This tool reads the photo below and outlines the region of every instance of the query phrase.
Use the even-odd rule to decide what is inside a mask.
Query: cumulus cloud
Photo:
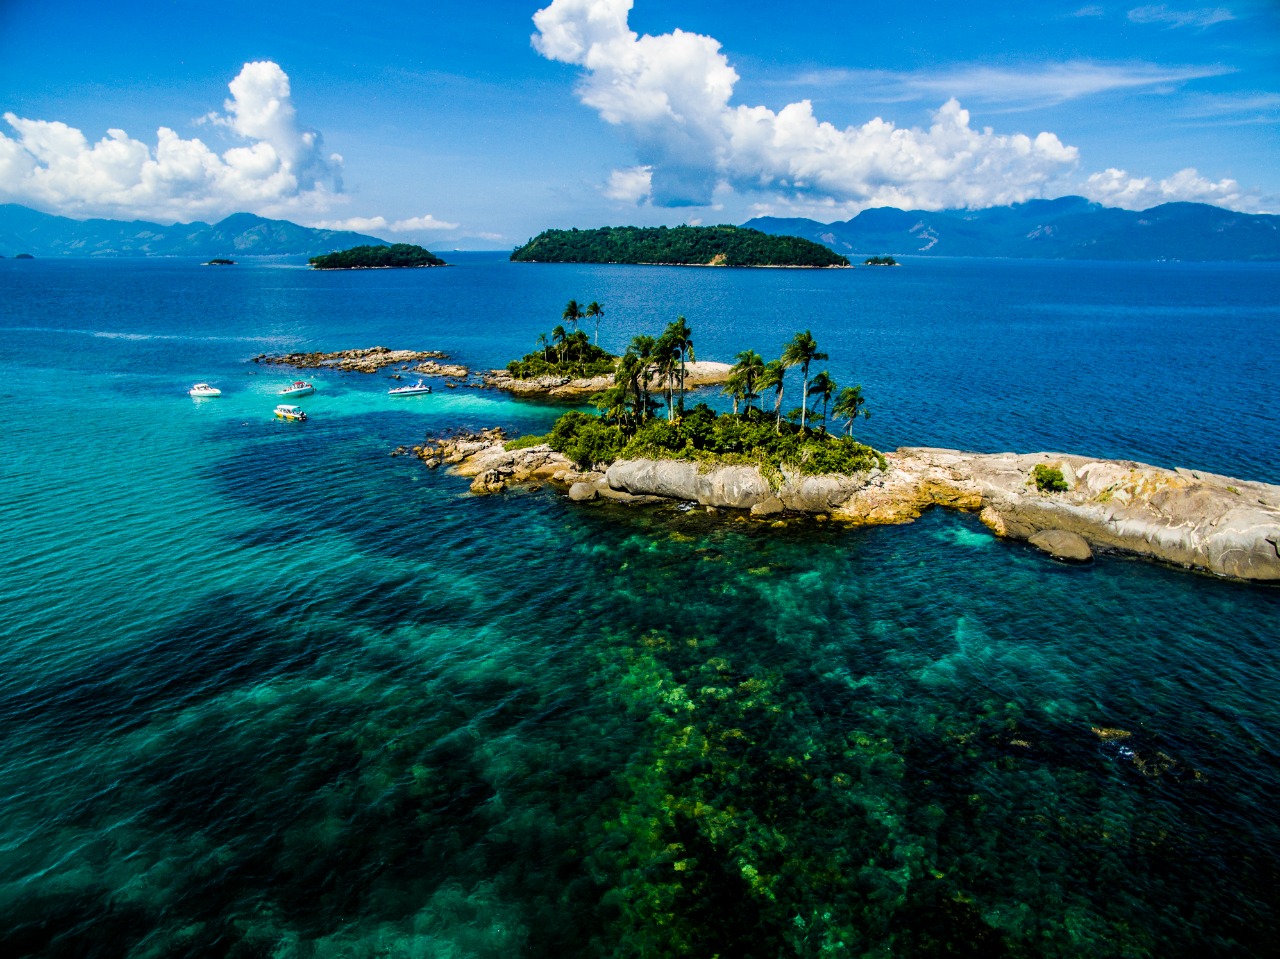
[[[1215,182],[1203,177],[1193,168],[1186,168],[1165,179],[1131,176],[1123,169],[1109,168],[1087,178],[1084,193],[1088,198],[1107,205],[1133,210],[1143,210],[1164,203],[1180,201],[1206,203],[1246,212],[1263,212],[1264,199],[1255,193],[1246,192],[1235,179],[1225,178]]]
[[[638,203],[649,199],[652,191],[652,168],[648,166],[641,166],[623,170],[616,170],[611,173],[609,182],[603,192],[607,198],[623,202]]]
[[[159,127],[154,147],[114,128],[93,144],[81,131],[58,121],[32,120],[7,112],[2,115],[16,135],[0,134],[0,197],[65,214],[134,217],[165,221],[211,218],[246,209],[273,216],[325,210],[342,191],[342,157],[324,152],[321,134],[298,124],[287,75],[276,63],[266,61],[247,63],[229,85],[231,96],[224,103],[225,114],[209,114],[204,119],[240,142],[219,154],[198,138],[184,139],[169,127]]]
[[[382,216],[366,217],[351,217],[339,220],[326,220],[311,223],[313,227],[324,229],[354,231],[364,233],[374,233],[383,232],[400,233],[426,231],[451,231],[459,228],[459,224],[442,221],[429,214],[421,216],[391,221]]]
[[[818,119],[808,99],[778,109],[730,104],[738,77],[715,39],[678,30],[658,36],[639,36],[627,26],[632,0],[556,0],[534,15],[533,46],[545,57],[585,68],[577,91],[583,103],[596,109],[606,122],[622,128],[632,140],[640,166],[615,172],[605,193],[618,198],[643,197],[641,169],[649,179],[648,200],[658,206],[708,205],[717,188],[770,195],[794,204],[839,204],[845,208],[882,205],[929,209],[988,206],[1038,197],[1046,183],[1075,166],[1079,153],[1052,134],[1000,134],[971,126],[969,113],[953,98],[937,110],[928,129],[903,128],[881,118],[843,129]]]
[[[1236,19],[1230,10],[1221,7],[1186,10],[1174,10],[1165,5],[1145,5],[1128,11],[1128,19],[1132,22],[1142,24],[1163,24],[1170,29],[1189,26],[1203,28]]]

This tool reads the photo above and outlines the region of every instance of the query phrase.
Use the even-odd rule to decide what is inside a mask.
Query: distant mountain
[[[20,205],[0,204],[0,255],[11,256],[24,252],[42,256],[183,256],[214,257],[299,255],[307,257],[360,245],[381,244],[385,241],[360,233],[306,228],[284,220],[273,220],[246,213],[236,213],[213,225],[201,222],[165,226],[148,222],[99,219],[79,220],[42,213]]]
[[[866,210],[848,221],[825,224],[810,219],[765,217],[749,220],[744,226],[775,234],[800,236],[820,242],[838,252],[857,256],[878,254],[1117,260],[1280,261],[1280,216],[1240,213],[1198,203],[1170,203],[1139,212],[1104,207],[1080,197],[1071,196],[973,211],[920,212],[885,208]]]

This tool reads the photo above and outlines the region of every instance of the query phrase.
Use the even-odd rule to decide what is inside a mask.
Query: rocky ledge
[[[549,481],[567,488],[571,500],[584,501],[602,498],[635,503],[681,500],[709,507],[745,510],[760,518],[789,511],[829,517],[857,524],[909,523],[931,505],[971,510],[998,536],[1024,540],[1063,560],[1088,561],[1094,549],[1118,550],[1246,581],[1280,582],[1280,486],[1239,480],[1203,472],[1061,454],[981,454],[931,448],[904,448],[885,455],[890,468],[856,475],[805,476],[785,470],[771,480],[756,466],[707,467],[686,461],[631,460],[614,462],[606,471],[583,472],[545,445],[507,452],[500,433],[490,432],[447,439],[416,450],[429,464],[452,463],[460,474],[472,477],[472,492],[496,492],[513,483]],[[1039,463],[1060,468],[1068,487],[1066,492],[1042,492],[1031,477]]]
[[[586,397],[614,386],[614,377],[610,374],[588,378],[573,378],[565,376],[545,376],[528,379],[517,379],[505,370],[490,370],[484,377],[485,386],[505,390],[518,395],[563,398]],[[730,364],[712,361],[699,361],[686,364],[685,384],[687,389],[720,384],[728,381],[732,368]]]
[[[276,355],[262,354],[254,358],[254,362],[272,365],[283,365],[306,369],[333,369],[351,372],[372,373],[389,366],[419,363],[418,372],[431,373],[427,367],[462,371],[436,374],[465,376],[468,372],[465,367],[443,367],[437,363],[423,363],[446,358],[447,354],[437,351],[394,350],[381,346],[371,348],[346,350],[333,352],[305,352]]]

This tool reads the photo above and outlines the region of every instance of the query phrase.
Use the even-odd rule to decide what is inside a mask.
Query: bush
[[[1033,481],[1038,489],[1045,492],[1064,492],[1069,489],[1060,468],[1050,466],[1046,464],[1037,464],[1033,470]]]
[[[509,441],[504,444],[506,450],[511,451],[542,445],[548,442],[548,435],[529,434]]]
[[[778,434],[773,418],[754,409],[739,415],[716,413],[701,403],[676,421],[657,419],[646,422],[629,438],[622,428],[576,410],[562,415],[546,437],[530,438],[545,441],[584,468],[622,458],[678,459],[716,464],[754,464],[772,472],[784,466],[810,476],[825,473],[853,474],[874,468],[887,469],[887,463],[879,452],[850,438],[802,431],[786,424]]]

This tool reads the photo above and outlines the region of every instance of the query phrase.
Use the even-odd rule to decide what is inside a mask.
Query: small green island
[[[848,259],[817,243],[798,237],[767,234],[757,230],[727,225],[716,226],[640,227],[604,227],[596,229],[547,230],[513,251],[510,258],[514,262],[542,263],[582,263],[756,267],[850,267]]]
[[[15,256],[15,259],[22,260],[31,260],[35,258],[32,254],[28,253],[20,253]]]
[[[448,265],[422,246],[401,243],[389,245],[365,245],[310,258],[309,262],[314,270],[341,270],[432,267]]]
[[[236,261],[225,258],[214,258],[209,261],[207,261],[205,265],[217,266],[236,265]]]
[[[692,331],[681,315],[658,336],[637,335],[620,358],[594,346],[583,331],[566,332],[562,326],[539,337],[539,350],[511,363],[507,369],[520,375],[575,375],[612,374],[612,384],[589,398],[600,415],[569,411],[557,420],[548,434],[522,437],[505,445],[509,451],[545,444],[587,469],[622,458],[676,459],[711,465],[756,465],[774,472],[786,466],[807,475],[857,472],[886,466],[881,453],[851,437],[855,419],[868,416],[860,385],[841,389],[826,370],[810,374],[810,365],[827,359],[808,330],[796,334],[770,362],[750,348],[739,353],[721,392],[732,399],[733,413],[715,411],[703,402],[685,410],[686,368],[694,359]],[[788,368],[799,368],[799,406],[784,414],[783,403]],[[842,423],[841,436],[827,432],[827,412]],[[564,315],[572,321],[577,301],[571,301]]]
[[[871,266],[899,266],[898,262],[891,256],[884,256],[877,255],[868,258],[864,260],[864,265]]]

